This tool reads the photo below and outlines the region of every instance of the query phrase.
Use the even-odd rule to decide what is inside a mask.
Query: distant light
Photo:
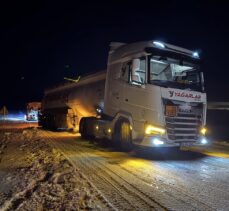
[[[99,130],[99,126],[97,124],[95,128],[97,129],[95,130]]]
[[[207,144],[208,142],[206,138],[202,138],[201,140],[201,144]]]
[[[155,41],[152,43],[158,47],[163,48],[165,48],[165,45],[163,43],[156,41]]]
[[[111,133],[111,128],[109,128],[108,131],[108,133]]]
[[[157,138],[154,138],[153,140],[153,144],[156,145],[163,145],[164,143],[164,142]]]
[[[193,54],[193,57],[199,58],[199,53],[197,52],[193,52],[192,56]]]
[[[98,113],[102,113],[102,109],[100,108],[98,108],[96,109]]]
[[[67,63],[65,66],[66,69],[69,69],[70,67],[69,63],[68,65]]]

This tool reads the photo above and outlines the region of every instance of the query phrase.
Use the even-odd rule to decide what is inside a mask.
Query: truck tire
[[[93,129],[94,125],[94,121],[97,119],[94,117],[84,117],[82,118],[81,118],[79,126],[79,131],[81,135],[82,138],[91,140],[94,139]]]
[[[82,138],[85,139],[87,139],[86,122],[86,118],[82,117],[84,118],[81,118],[79,125],[79,133],[80,133]]]
[[[117,125],[116,130],[114,136],[114,141],[116,146],[120,148],[121,148],[122,151],[128,152],[132,150],[133,149],[132,138],[130,126],[130,124],[128,120],[121,120],[116,123]]]

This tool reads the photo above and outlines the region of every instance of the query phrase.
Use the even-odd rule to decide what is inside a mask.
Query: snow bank
[[[107,210],[109,209],[106,203],[101,200],[99,194],[94,188],[82,175],[79,170],[75,169],[64,157],[59,151],[50,147],[40,135],[38,129],[28,129],[15,133],[14,131],[5,133],[0,133],[0,159],[4,158],[1,154],[6,156],[3,164],[0,160],[0,186],[4,188],[0,188],[0,210],[54,210]],[[2,166],[7,169],[7,173],[1,173]],[[8,151],[5,151],[6,147]]]

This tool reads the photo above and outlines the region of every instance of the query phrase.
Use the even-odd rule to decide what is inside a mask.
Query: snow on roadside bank
[[[36,129],[28,129],[15,132],[13,131],[5,133],[3,132],[0,133],[0,150],[3,149],[0,158],[0,210],[52,210],[107,210],[111,208],[107,202],[104,199],[84,177],[79,170],[73,168],[73,166],[64,158],[62,154],[49,146],[39,137],[39,134]]]
[[[229,142],[227,141],[214,141],[213,144],[224,146],[225,146],[229,147]]]

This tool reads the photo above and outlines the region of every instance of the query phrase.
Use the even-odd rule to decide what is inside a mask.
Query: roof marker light
[[[163,43],[156,41],[155,41],[152,43],[158,47],[163,48],[165,48],[165,45]]]
[[[192,56],[193,54],[193,57],[199,58],[199,53],[197,52],[193,52]]]

